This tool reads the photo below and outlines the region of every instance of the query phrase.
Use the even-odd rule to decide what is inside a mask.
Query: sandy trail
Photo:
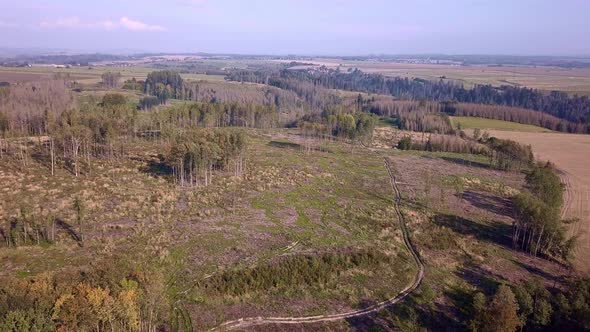
[[[425,267],[417,251],[411,242],[410,235],[402,213],[400,209],[401,195],[395,175],[392,170],[389,159],[384,157],[385,166],[389,174],[391,185],[394,192],[394,206],[402,231],[404,242],[407,248],[410,252],[419,270],[411,284],[394,297],[385,301],[363,309],[359,310],[336,314],[301,317],[258,317],[242,318],[225,322],[209,331],[226,330],[271,324],[303,324],[336,321],[375,313],[385,308],[400,302],[413,292],[421,285],[425,272]]]
[[[590,273],[590,135],[578,135],[558,133],[529,133],[509,131],[498,131],[492,130],[491,135],[499,138],[510,139],[526,144],[531,145],[537,158],[541,160],[549,160],[555,164],[561,172],[560,176],[566,187],[566,192],[564,196],[564,207],[562,213],[562,218],[578,218],[580,221],[570,226],[569,235],[579,235],[580,239],[575,261],[577,267],[581,272]]]

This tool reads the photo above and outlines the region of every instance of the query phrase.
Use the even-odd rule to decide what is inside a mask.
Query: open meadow
[[[502,130],[524,132],[551,132],[550,130],[540,127],[512,122],[490,119],[481,118],[473,117],[465,117],[452,116],[450,119],[452,124],[455,129],[463,129],[461,130],[480,128],[480,129],[497,130]]]
[[[306,315],[355,309],[373,301],[381,301],[393,296],[409,283],[415,272],[411,259],[401,240],[401,232],[395,218],[387,172],[380,157],[369,151],[358,150],[353,155],[346,145],[326,143],[322,152],[305,153],[299,137],[286,132],[250,132],[246,171],[243,178],[220,175],[209,188],[189,190],[177,187],[162,170],[158,144],[134,143],[128,158],[94,165],[92,174],[77,178],[65,170],[51,177],[43,163],[34,162],[24,173],[16,165],[0,160],[0,190],[3,198],[0,208],[0,219],[5,220],[17,219],[23,208],[38,218],[57,217],[56,244],[47,247],[25,246],[18,249],[0,248],[0,260],[3,266],[0,277],[29,277],[48,271],[61,271],[92,267],[94,261],[123,256],[132,260],[143,260],[152,255],[160,262],[176,259],[182,260],[182,276],[170,275],[178,280],[175,287],[193,326],[199,330],[217,325],[225,320],[264,314],[289,315]],[[83,241],[70,207],[72,197],[81,197],[87,210]],[[315,257],[324,257],[314,263],[320,265],[310,270],[306,262]],[[248,282],[251,273],[260,274],[260,281]]]

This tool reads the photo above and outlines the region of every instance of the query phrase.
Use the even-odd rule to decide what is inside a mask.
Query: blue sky
[[[426,53],[470,54],[590,55],[590,1],[586,0],[303,0],[20,0],[0,0],[0,47],[17,48],[46,48],[88,51],[153,51],[176,52],[211,52],[265,54],[340,54],[344,55]]]

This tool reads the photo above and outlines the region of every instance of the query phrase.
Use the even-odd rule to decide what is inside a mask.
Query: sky
[[[295,0],[15,0],[0,0],[0,48],[29,48],[99,52],[193,52],[259,54],[342,55],[445,53],[450,54],[570,55],[590,55],[590,0]]]

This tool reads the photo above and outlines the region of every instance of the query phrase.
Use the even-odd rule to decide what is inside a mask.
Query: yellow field
[[[509,131],[491,131],[492,136],[500,138],[511,139],[522,143],[531,145],[538,158],[542,160],[549,160],[557,165],[562,172],[561,177],[566,186],[566,193],[563,214],[563,218],[576,218],[580,219],[570,229],[570,235],[580,235],[580,241],[576,259],[577,266],[583,271],[590,272],[590,235],[590,166],[590,135],[579,135],[555,133],[532,133]]]

